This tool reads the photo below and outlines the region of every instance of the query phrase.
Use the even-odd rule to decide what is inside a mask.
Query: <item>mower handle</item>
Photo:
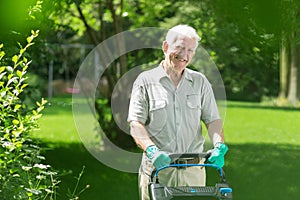
[[[152,182],[154,177],[156,178],[156,182],[158,183],[158,173],[162,170],[172,167],[189,167],[196,166],[209,167],[214,168],[218,170],[220,176],[221,182],[226,182],[225,175],[225,174],[222,168],[217,166],[217,165],[205,163],[207,159],[211,156],[211,152],[209,151],[210,152],[194,153],[175,153],[169,154],[170,159],[171,157],[171,162],[173,162],[178,159],[191,158],[204,158],[203,164],[171,164],[167,166],[158,169],[154,169],[151,174],[149,178],[150,178],[150,182]]]

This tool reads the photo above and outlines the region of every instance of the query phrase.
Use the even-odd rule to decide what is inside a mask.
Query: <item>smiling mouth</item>
[[[187,60],[183,58],[182,58],[178,55],[177,55],[174,57],[177,61],[182,62],[187,62]]]

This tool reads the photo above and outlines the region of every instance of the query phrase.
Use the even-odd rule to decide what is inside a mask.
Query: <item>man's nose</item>
[[[182,50],[181,53],[181,57],[186,60],[189,60],[189,52],[186,50]]]

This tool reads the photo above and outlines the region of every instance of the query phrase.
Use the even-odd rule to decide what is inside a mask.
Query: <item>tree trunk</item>
[[[297,104],[298,102],[299,104],[300,96],[300,44],[297,44],[296,49],[296,55],[295,55],[297,71],[297,81],[296,79],[297,83],[296,82],[297,86],[297,90],[296,93],[297,91],[296,97],[298,100]]]
[[[119,42],[117,43],[118,47],[117,49],[119,52],[116,52],[120,55],[119,60],[120,68],[118,76],[121,76],[127,71],[126,66],[126,56],[121,54],[120,52],[124,52],[125,48],[125,40],[122,35],[123,34],[119,35],[123,30],[122,29],[122,22],[123,4],[123,0],[120,0],[119,4],[117,4],[115,5],[113,0],[108,0],[107,3],[109,9],[112,15],[113,20],[114,30]],[[117,13],[117,10],[119,10],[119,13]]]
[[[297,50],[298,54],[298,58],[297,56],[298,60],[297,68],[298,70],[297,76],[298,74],[297,81],[297,95],[298,103],[299,105],[300,95],[300,60],[299,56],[300,52],[300,47],[298,47],[298,52]]]
[[[299,57],[300,49],[300,45],[295,43],[292,43],[291,46],[291,68],[289,80],[289,84],[288,99],[289,103],[296,106],[300,98],[300,79],[299,81],[300,75],[300,61]],[[294,38],[296,35],[295,33]]]
[[[287,98],[288,85],[288,81],[289,63],[289,44],[287,39],[286,39],[284,35],[282,40],[280,52],[280,86],[279,99],[283,100]]]

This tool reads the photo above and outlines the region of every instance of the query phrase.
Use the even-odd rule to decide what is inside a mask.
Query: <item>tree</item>
[[[280,52],[280,60],[281,58],[280,67],[280,85],[279,102],[284,102],[287,100],[288,104],[297,105],[300,99],[300,62],[299,58],[300,50],[300,40],[299,36],[300,32],[300,25],[299,21],[300,17],[300,5],[298,1],[294,0],[287,3],[282,1],[282,35],[281,33],[282,40]]]

